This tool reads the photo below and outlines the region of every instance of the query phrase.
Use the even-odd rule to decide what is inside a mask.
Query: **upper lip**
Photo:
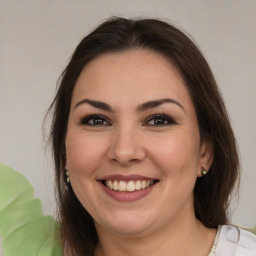
[[[137,174],[131,175],[122,175],[116,174],[118,175],[108,175],[103,177],[97,180],[100,180],[98,181],[108,180],[125,181],[129,181],[146,180],[157,180],[157,179],[150,177],[148,177],[140,175],[135,175]]]

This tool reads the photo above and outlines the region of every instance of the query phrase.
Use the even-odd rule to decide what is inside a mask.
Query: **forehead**
[[[108,100],[113,100],[128,99],[132,101],[143,99],[147,100],[151,100],[155,98],[164,98],[167,96],[181,100],[182,98],[186,101],[190,100],[190,96],[182,77],[179,71],[171,61],[162,55],[153,51],[137,49],[136,49],[115,53],[108,53],[100,56],[87,64],[82,71],[76,83],[73,95],[73,101],[81,100],[84,97],[90,97],[105,101]]]

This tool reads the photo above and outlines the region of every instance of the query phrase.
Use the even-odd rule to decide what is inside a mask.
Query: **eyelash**
[[[106,117],[102,115],[97,114],[93,114],[88,116],[87,116],[81,119],[79,123],[79,124],[83,125],[98,126],[103,126],[110,125],[110,123]],[[98,124],[94,123],[97,120],[103,120],[101,121],[108,123],[106,124]],[[93,121],[93,123],[89,123],[91,121]]]
[[[170,125],[177,124],[177,123],[174,119],[167,115],[163,114],[156,114],[147,118],[144,124],[142,125],[147,126],[156,126],[161,127]],[[89,115],[81,119],[79,123],[81,125],[100,126],[106,126],[111,125],[111,123],[105,116],[97,114],[91,114],[93,115]],[[157,122],[160,121],[160,120],[165,123],[157,124]],[[102,123],[95,123],[96,120],[100,121]],[[150,121],[154,121],[154,124],[149,124]],[[93,121],[92,122],[92,123],[89,122]]]
[[[167,115],[163,114],[156,114],[151,116],[146,120],[146,124],[144,125],[155,126],[166,126],[174,124],[178,124],[177,123],[174,119]],[[161,120],[165,122],[162,124],[157,124],[155,123],[158,119],[158,121]],[[155,121],[154,124],[148,124],[148,123],[153,120],[155,120]]]

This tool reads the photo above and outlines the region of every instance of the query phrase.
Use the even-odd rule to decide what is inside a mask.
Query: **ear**
[[[206,138],[207,139],[203,139],[205,140],[201,142],[199,156],[198,169],[197,176],[200,177],[202,176],[202,169],[203,169],[207,172],[208,172],[211,166],[213,159],[213,148],[211,140]]]
[[[69,170],[68,162],[66,158],[65,166],[65,170]]]

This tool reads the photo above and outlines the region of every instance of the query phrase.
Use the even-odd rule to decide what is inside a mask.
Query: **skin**
[[[171,62],[161,55],[150,51],[137,49],[118,53],[105,54],[92,61],[83,69],[75,86],[72,98],[66,140],[67,167],[74,192],[82,204],[94,219],[99,239],[99,243],[96,249],[95,255],[191,255],[203,256],[208,255],[213,242],[216,231],[205,227],[195,218],[193,202],[193,191],[196,179],[200,178],[202,167],[209,170],[212,160],[212,154],[211,145],[206,141],[200,141],[200,137],[196,114],[191,98],[180,73]],[[138,200],[129,202],[119,202],[104,192],[99,182],[102,177],[115,174],[128,175],[137,174],[159,180],[148,195]],[[147,102],[167,98],[173,101],[164,103],[157,106],[138,111],[138,107]],[[113,111],[103,110],[82,100],[87,99],[107,103]],[[160,126],[152,116],[156,114],[165,114],[168,118],[160,118]],[[104,117],[97,120],[95,126],[95,119],[84,119],[93,114],[98,114]]]

